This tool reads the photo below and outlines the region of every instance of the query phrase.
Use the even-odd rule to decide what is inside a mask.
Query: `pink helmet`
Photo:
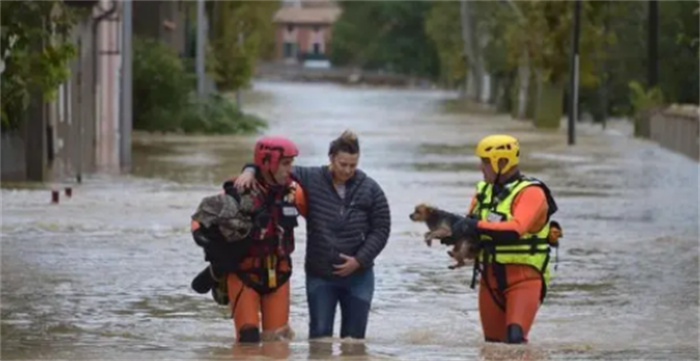
[[[254,156],[254,163],[259,167],[262,172],[266,172],[275,173],[279,166],[281,158],[286,157],[296,157],[299,152],[297,147],[294,142],[286,138],[280,137],[266,137],[257,141],[255,145]]]

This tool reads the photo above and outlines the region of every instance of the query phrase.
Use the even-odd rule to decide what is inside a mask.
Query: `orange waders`
[[[493,266],[486,267],[481,277],[479,291],[479,310],[483,333],[486,341],[497,342],[506,342],[508,325],[518,325],[522,328],[523,338],[525,342],[538,310],[540,303],[542,287],[542,278],[540,273],[530,265],[507,264],[495,266],[503,268],[508,285],[502,293],[499,289],[498,283],[493,271]]]
[[[241,265],[241,271],[229,274],[227,279],[228,293],[238,342],[257,342],[261,339],[273,336],[278,332],[284,332],[287,327],[289,319],[290,295],[290,283],[288,279],[282,284],[267,293],[261,293],[242,280],[239,274],[244,273],[245,277],[256,283],[263,281],[259,277],[257,272],[252,271],[261,267],[261,258],[245,258]],[[280,279],[282,274],[291,271],[289,258],[279,261],[275,270],[271,272],[275,275],[267,278]],[[259,331],[262,320],[262,338]]]

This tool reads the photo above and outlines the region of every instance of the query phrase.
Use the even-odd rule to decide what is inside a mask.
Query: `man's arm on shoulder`
[[[296,166],[296,165],[292,167],[292,176],[302,187],[306,188],[309,186],[311,177],[315,174],[320,172],[321,167],[315,166]]]
[[[314,169],[320,168],[318,167],[294,166],[292,168],[292,178],[304,187],[308,185],[310,175]],[[253,163],[246,163],[242,168],[241,173],[251,173],[255,175],[259,172],[259,168]]]

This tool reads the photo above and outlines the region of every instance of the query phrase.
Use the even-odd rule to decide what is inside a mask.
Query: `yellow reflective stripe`
[[[500,246],[502,245],[496,246],[496,252],[503,251],[511,251],[516,250],[526,252],[530,252],[533,248],[532,246],[526,245],[503,246],[502,246]],[[537,250],[548,250],[550,246],[546,245],[542,244],[543,245],[538,245],[534,248]]]

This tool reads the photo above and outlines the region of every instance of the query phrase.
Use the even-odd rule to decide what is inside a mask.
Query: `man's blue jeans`
[[[336,306],[340,303],[341,316],[340,338],[350,337],[364,340],[374,288],[374,276],[373,269],[359,271],[347,277],[341,277],[335,276],[330,279],[306,275],[306,288],[310,319],[309,328],[309,338],[332,337]]]

